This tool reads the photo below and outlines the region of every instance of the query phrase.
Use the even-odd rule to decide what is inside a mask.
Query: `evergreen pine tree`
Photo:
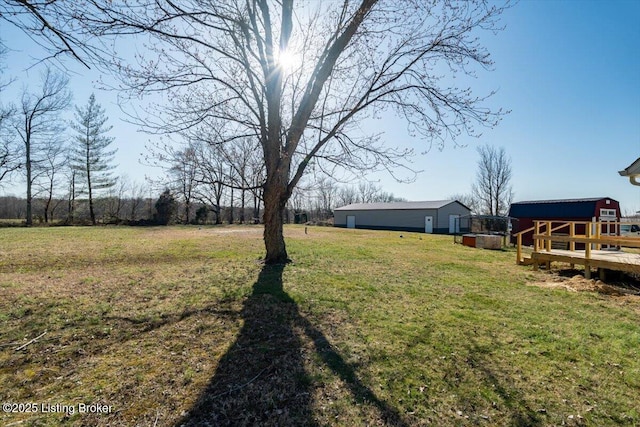
[[[106,125],[108,118],[105,114],[105,110],[96,101],[93,93],[84,109],[76,106],[76,122],[71,125],[76,132],[70,158],[72,168],[80,173],[81,178],[85,180],[88,195],[90,216],[92,224],[96,224],[94,205],[94,197],[98,191],[114,186],[117,179],[111,176],[111,172],[116,166],[112,164],[114,155],[117,150],[108,150],[109,146],[115,139],[106,135],[113,127]]]
[[[159,225],[168,225],[172,220],[175,213],[177,209],[177,203],[175,199],[168,188],[160,196],[155,205],[156,213],[154,216],[154,222]]]

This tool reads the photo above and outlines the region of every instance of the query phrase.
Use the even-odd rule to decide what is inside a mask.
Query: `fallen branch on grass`
[[[43,333],[24,344],[19,347],[15,349],[15,351],[19,351],[25,348],[29,345],[35,342],[42,337],[47,334],[47,333],[46,329]]]

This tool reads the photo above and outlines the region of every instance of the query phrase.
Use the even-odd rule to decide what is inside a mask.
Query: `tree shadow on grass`
[[[502,410],[507,418],[510,426],[519,427],[533,427],[542,425],[543,422],[539,414],[532,408],[526,396],[514,386],[509,377],[503,372],[498,371],[490,359],[490,351],[493,345],[485,346],[479,345],[476,340],[470,337],[466,344],[469,351],[469,355],[466,361],[468,366],[476,372],[485,384],[489,385],[498,396],[502,405],[504,406]]]
[[[341,379],[356,402],[365,402],[374,407],[387,425],[406,425],[397,410],[379,399],[357,376],[355,371],[331,345],[323,333],[302,316],[294,300],[284,291],[282,277],[285,265],[265,265],[261,271],[250,295],[241,312],[244,324],[235,342],[220,361],[214,376],[195,404],[176,426],[263,426],[318,425],[313,412],[313,382],[305,370],[305,355],[301,333],[313,342],[312,349],[332,373]]]

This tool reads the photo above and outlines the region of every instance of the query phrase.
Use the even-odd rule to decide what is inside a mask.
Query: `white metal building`
[[[405,202],[381,203],[365,203],[353,204],[334,209],[334,226],[339,227],[407,231],[444,234],[450,234],[465,231],[458,229],[460,222],[455,220],[462,216],[470,215],[470,209],[456,200],[443,200],[439,201]]]

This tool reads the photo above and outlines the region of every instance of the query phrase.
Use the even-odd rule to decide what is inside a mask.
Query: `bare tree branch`
[[[472,187],[472,194],[482,212],[479,213],[490,215],[506,215],[513,198],[513,192],[511,184],[512,171],[511,168],[511,160],[507,155],[503,147],[497,148],[490,145],[483,145],[478,148],[479,157],[476,181]]]
[[[371,166],[396,173],[400,166],[410,170],[407,161],[414,148],[390,149],[382,135],[371,135],[358,125],[392,111],[406,121],[410,134],[438,147],[463,135],[479,136],[474,126],[494,127],[504,112],[487,109],[485,102],[492,93],[476,96],[469,87],[456,87],[448,77],[458,75],[474,78],[476,70],[490,70],[493,63],[478,38],[480,31],[498,32],[498,17],[509,4],[498,6],[483,0],[404,1],[401,8],[394,0],[345,0],[341,2],[312,2],[299,9],[294,0],[231,0],[223,2],[211,0],[149,0],[133,3],[109,0],[89,0],[70,7],[82,30],[95,36],[147,35],[147,50],[138,63],[120,66],[124,85],[138,95],[161,91],[170,102],[165,105],[153,105],[148,118],[141,118],[149,131],[180,134],[187,138],[236,146],[248,136],[259,144],[264,169],[265,241],[268,263],[287,260],[282,231],[282,214],[287,201],[310,168],[337,165],[365,170]],[[280,59],[295,54],[300,63],[288,69]]]

